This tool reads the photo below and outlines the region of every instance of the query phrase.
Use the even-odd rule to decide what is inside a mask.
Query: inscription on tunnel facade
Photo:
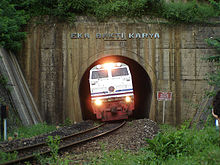
[[[95,36],[96,39],[113,39],[118,40],[122,39],[120,40],[133,39],[158,39],[160,38],[160,34],[158,33],[96,33]],[[90,33],[71,33],[70,38],[73,39],[89,39],[95,35],[90,35]]]

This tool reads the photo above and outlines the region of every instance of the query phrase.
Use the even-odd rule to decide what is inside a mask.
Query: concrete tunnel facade
[[[185,120],[192,118],[197,108],[190,106],[193,104],[199,104],[204,93],[205,89],[209,89],[205,74],[210,70],[209,64],[201,59],[205,54],[215,54],[216,52],[205,43],[204,39],[215,36],[220,35],[220,29],[219,24],[206,26],[184,25],[169,26],[157,20],[156,24],[147,18],[143,18],[142,21],[126,19],[112,19],[107,22],[101,23],[89,17],[77,17],[77,21],[72,24],[60,23],[53,20],[46,20],[45,24],[37,25],[33,22],[28,25],[28,35],[18,59],[23,72],[37,106],[44,121],[51,123],[59,123],[69,119],[73,122],[78,122],[87,118],[85,114],[87,110],[86,102],[83,98],[88,94],[88,86],[87,82],[88,70],[98,62],[111,57],[128,64],[132,71],[135,89],[139,101],[137,109],[142,109],[137,112],[137,118],[144,116],[158,122],[162,122],[162,102],[157,100],[157,91],[163,91],[172,92],[172,100],[166,102],[165,110],[165,123],[174,124],[178,124]],[[143,92],[140,87],[144,88]]]

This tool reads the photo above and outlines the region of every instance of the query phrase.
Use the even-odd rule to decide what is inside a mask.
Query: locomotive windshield
[[[92,73],[92,77],[90,78],[94,79],[107,78],[108,76],[108,71],[106,70],[101,70],[97,71],[93,71]]]
[[[112,69],[112,77],[120,76],[124,76],[129,75],[127,68],[118,68],[116,69]]]

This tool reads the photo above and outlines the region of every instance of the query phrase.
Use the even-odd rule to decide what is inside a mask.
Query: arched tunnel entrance
[[[80,103],[82,112],[83,120],[94,119],[95,117],[92,112],[91,110],[92,110],[90,98],[89,75],[90,69],[96,65],[99,64],[110,62],[121,62],[126,64],[129,66],[132,76],[132,78],[134,93],[135,108],[133,116],[135,118],[149,118],[150,109],[152,97],[152,86],[150,78],[146,71],[144,70],[142,66],[135,61],[126,57],[116,55],[118,56],[110,56],[104,57],[95,62],[87,69],[82,78],[80,84],[79,89]]]

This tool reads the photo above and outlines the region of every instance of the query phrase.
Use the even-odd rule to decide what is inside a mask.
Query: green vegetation
[[[48,135],[47,144],[49,147],[51,152],[50,153],[51,156],[49,157],[44,156],[39,154],[40,153],[36,153],[36,157],[38,161],[41,165],[53,164],[56,165],[56,164],[63,165],[68,165],[70,161],[69,158],[70,157],[60,158],[59,157],[58,152],[60,141],[60,137],[58,136],[53,137]],[[11,160],[17,159],[17,152],[11,153],[6,153],[0,150],[0,163],[4,163]],[[25,162],[26,165],[28,165],[31,163],[29,162]]]
[[[59,158],[58,151],[60,142],[60,138],[59,136],[51,137],[53,136],[48,136],[47,143],[51,151],[51,156],[49,157],[41,156],[40,154],[36,154],[37,159],[40,163],[42,165],[48,165],[46,164],[54,165],[58,165],[56,164],[63,165],[68,165],[70,161],[68,157],[63,158]]]
[[[162,15],[164,18],[169,20],[172,22],[176,22],[195,23],[199,23],[206,22],[207,18],[209,18],[215,16],[219,16],[220,12],[219,11],[220,3],[218,4],[216,3],[214,4],[218,6],[218,10],[214,7],[207,4],[199,4],[195,1],[193,1],[191,2],[185,3],[185,4],[181,2],[176,3],[172,2],[173,3],[168,3],[164,4],[162,10],[163,10]],[[211,4],[215,2],[213,1],[209,1],[212,2]]]
[[[68,126],[72,125],[72,123],[70,119],[68,118],[66,118],[63,123],[64,124],[59,125],[62,126]]]
[[[39,124],[31,126],[25,127],[25,126],[17,128],[14,130],[10,130],[7,136],[14,137],[15,131],[17,135],[16,139],[17,138],[30,138],[39,135],[43,134],[48,133],[55,130],[56,128],[56,127],[52,125],[48,125],[45,123],[39,123]],[[61,138],[57,137],[52,138],[54,137],[49,136],[47,141],[48,145],[51,149],[51,156],[50,160],[53,160],[58,157],[58,146]],[[0,150],[0,163],[3,163],[7,161],[16,159],[17,158],[17,154],[16,152],[12,153],[6,153]]]
[[[220,3],[218,3],[213,0],[209,0],[209,4],[199,3],[194,0],[186,3],[182,2],[171,2],[167,3],[163,0],[100,0],[52,0],[48,1],[40,0],[11,0],[11,3],[16,4],[15,8],[21,10],[25,11],[30,17],[37,16],[42,16],[46,15],[53,16],[64,19],[73,18],[77,15],[91,15],[95,16],[98,20],[103,21],[113,16],[140,17],[146,15],[161,17],[176,22],[190,22],[194,23],[199,22],[204,22],[207,18],[215,16],[219,16],[220,12]]]
[[[16,159],[17,157],[17,152],[10,153],[6,153],[0,150],[0,163],[3,164],[5,162]]]
[[[23,10],[16,10],[14,6],[14,4],[10,3],[12,1],[6,0],[1,0],[0,3],[0,46],[7,48],[5,49],[16,50],[21,47],[21,42],[24,38],[25,36],[25,32],[22,31],[22,27],[28,22],[26,22],[25,11]]]
[[[103,151],[102,157],[98,158],[92,159],[91,164],[106,165],[114,165],[121,164],[119,165],[144,164],[151,165],[162,164],[166,165],[183,164],[193,164],[197,165],[204,164],[220,164],[220,141],[218,133],[213,127],[206,127],[202,130],[193,129],[189,129],[184,125],[177,131],[176,128],[168,127],[163,127],[162,132],[158,134],[155,138],[151,140],[147,139],[149,146],[142,149],[136,153],[133,153],[129,151],[125,151],[119,150],[108,152]]]
[[[215,71],[212,72],[214,73],[209,73],[208,75],[208,79],[209,85],[219,88],[220,88],[220,68],[219,70],[220,64],[220,38],[209,38],[211,39],[206,39],[206,42],[212,47],[216,49],[217,54],[210,56],[209,56],[206,58],[205,59],[210,62],[211,62],[214,67],[215,67]]]
[[[60,141],[60,137],[59,136],[55,136],[54,139],[52,136],[48,136],[47,143],[51,150],[51,155],[52,159],[56,164],[58,157],[58,152]]]
[[[136,152],[119,150],[109,151],[111,152],[105,150],[104,143],[102,148],[102,152],[99,156],[95,157],[90,156],[90,162],[87,162],[87,164],[108,165],[118,165],[147,164],[151,165],[162,164],[166,165],[183,164],[193,164],[197,165],[204,164],[220,164],[220,141],[219,134],[213,126],[207,126],[201,130],[197,130],[196,128],[188,129],[188,123],[182,125],[180,129],[167,125],[162,125],[160,129],[160,133],[157,134],[153,140],[147,139],[145,140],[149,145],[143,148]],[[46,157],[36,153],[37,160],[42,164],[68,164],[74,162],[74,160],[71,160],[71,156],[59,157],[58,151],[58,147],[60,143],[60,137],[56,136],[55,137],[49,136],[47,142],[50,148],[51,152],[50,156]],[[12,160],[16,158],[17,153],[7,154],[3,152],[0,152],[0,163],[4,162],[8,160]],[[42,126],[38,127],[32,127],[30,130],[34,132],[38,131],[38,129],[42,129]],[[24,137],[28,137],[32,136],[28,133],[25,133]],[[45,123],[43,127],[48,127]],[[27,161],[26,164],[30,164]],[[35,133],[31,135],[35,135]]]
[[[0,72],[0,86],[1,84],[4,88],[8,89],[6,88],[8,83],[8,79],[2,74]]]
[[[48,1],[42,0],[0,0],[0,46],[13,51],[18,50],[21,46],[21,42],[25,37],[24,27],[31,18],[36,17],[40,18],[45,16],[54,17],[61,21],[66,21],[73,22],[76,15],[83,15],[94,16],[100,21],[107,21],[111,17],[118,17],[141,18],[142,16],[146,16],[163,18],[168,20],[172,23],[207,23],[208,18],[213,17],[220,16],[220,3],[213,0],[209,0],[205,3],[200,3],[195,0],[186,3],[182,2],[166,2],[163,0],[98,0],[52,0]]]
[[[22,124],[20,119],[19,116],[14,108],[13,103],[12,105],[11,99],[9,95],[9,94],[12,89],[11,85],[9,85],[9,82],[7,77],[0,72],[0,105],[4,105],[8,106],[9,110],[8,113],[7,113],[9,117],[7,119],[7,129],[10,130],[16,127],[21,126],[21,124]],[[0,113],[1,115],[1,111]],[[1,138],[1,134],[0,136]]]
[[[56,128],[56,127],[52,125],[48,125],[45,123],[41,123],[31,126],[25,127],[25,126],[18,128],[14,130],[10,130],[9,135],[9,136],[13,137],[15,132],[18,134],[17,138],[28,138],[42,134],[47,133],[48,133],[55,130]]]

